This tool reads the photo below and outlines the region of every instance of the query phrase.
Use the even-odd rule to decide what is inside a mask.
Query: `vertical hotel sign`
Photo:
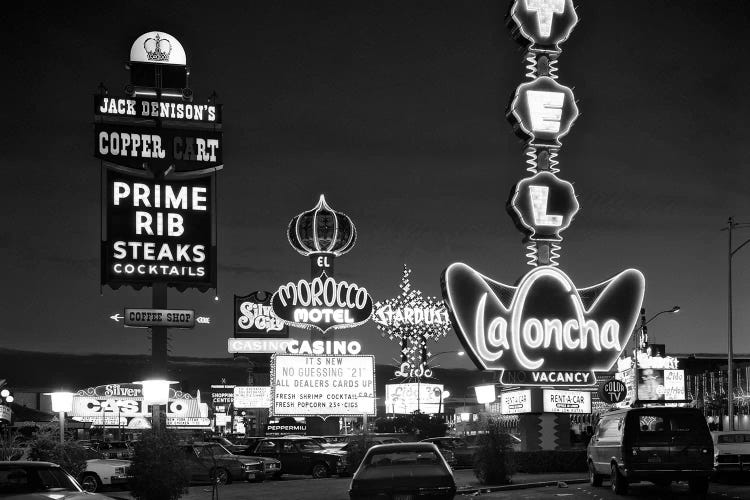
[[[148,65],[150,74],[170,75],[170,85],[181,85],[180,92],[158,87],[155,79],[149,83],[138,80],[144,76],[131,70],[131,81],[124,96],[109,96],[105,89],[94,97],[95,157],[102,161],[103,218],[101,248],[101,283],[116,288],[125,284],[138,288],[162,282],[179,289],[196,288],[203,291],[216,287],[216,172],[223,167],[223,147],[221,127],[222,107],[212,102],[205,104],[193,104],[192,91],[188,88],[186,58],[181,44],[171,35],[161,32],[150,32],[139,37],[131,48],[131,66]],[[176,82],[174,74],[182,74],[182,81]]]
[[[442,274],[443,292],[457,336],[479,369],[500,371],[500,382],[507,385],[534,386],[583,386],[596,384],[595,371],[609,371],[625,347],[633,330],[644,295],[645,279],[638,270],[628,269],[596,285],[580,288],[558,267],[562,240],[561,234],[571,223],[579,207],[573,184],[558,177],[561,138],[568,134],[579,113],[572,90],[558,83],[557,64],[561,51],[559,44],[566,40],[578,20],[572,0],[539,1],[515,0],[510,11],[512,29],[525,47],[529,81],[518,86],[507,113],[515,125],[515,132],[525,140],[526,169],[532,174],[516,184],[506,205],[507,211],[525,238],[528,262],[533,268],[511,286],[486,276],[464,263],[452,263]]]

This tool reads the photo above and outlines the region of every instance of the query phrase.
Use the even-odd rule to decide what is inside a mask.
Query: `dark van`
[[[667,486],[673,481],[687,480],[692,494],[706,495],[713,470],[713,441],[703,414],[698,409],[671,407],[648,407],[617,410],[602,415],[587,448],[587,455],[591,485],[601,486],[603,479],[609,475],[613,492],[623,495],[627,493],[628,486],[630,482],[650,481],[659,486]]]

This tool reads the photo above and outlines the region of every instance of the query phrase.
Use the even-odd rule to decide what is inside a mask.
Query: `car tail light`
[[[450,487],[446,486],[444,487],[421,488],[420,487],[418,491],[419,495],[424,495],[428,496],[433,495],[440,495],[448,493],[453,489]]]

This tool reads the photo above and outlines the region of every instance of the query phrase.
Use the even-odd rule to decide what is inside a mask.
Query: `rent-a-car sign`
[[[283,355],[277,354],[272,357],[271,373],[272,391],[272,414],[276,416],[346,416],[367,414],[375,415],[375,389],[374,356],[369,355],[353,356],[323,356]]]

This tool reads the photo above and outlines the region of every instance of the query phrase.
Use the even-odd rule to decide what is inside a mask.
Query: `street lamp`
[[[494,402],[496,398],[495,388],[495,384],[488,384],[474,387],[478,404],[488,404]]]
[[[450,398],[450,392],[446,390],[441,390],[439,395],[438,418],[441,418],[442,414],[442,406],[443,400],[448,398],[449,396]]]
[[[728,227],[721,230],[728,230],[728,330],[727,334],[728,354],[728,367],[727,371],[728,375],[728,385],[727,402],[728,408],[729,430],[734,432],[734,410],[733,406],[734,402],[733,393],[734,388],[733,377],[733,313],[732,304],[733,300],[732,291],[732,258],[738,251],[750,242],[750,238],[746,240],[734,249],[732,248],[733,244],[732,235],[733,229],[737,228],[750,227],[750,223],[741,223],[735,222],[733,217],[729,217],[728,222]]]
[[[60,443],[64,444],[64,435],[65,413],[73,410],[73,397],[75,394],[71,392],[58,391],[44,394],[51,396],[51,401],[52,411],[58,413],[59,418],[60,436]]]
[[[171,384],[176,384],[176,381],[169,381],[162,379],[151,379],[147,380],[133,382],[142,386],[142,395],[145,406],[152,406],[152,429],[158,434],[160,431],[160,426],[161,420],[160,415],[161,405],[169,403],[169,392]]]
[[[639,383],[638,366],[638,355],[641,348],[645,347],[645,343],[644,338],[646,338],[647,332],[647,325],[657,317],[666,313],[677,313],[681,310],[680,306],[674,306],[670,309],[664,310],[657,313],[647,320],[645,314],[645,308],[641,308],[641,325],[635,329],[633,334],[634,340],[634,349],[633,356],[634,360],[633,377],[635,392],[634,404],[638,402],[638,387]]]

